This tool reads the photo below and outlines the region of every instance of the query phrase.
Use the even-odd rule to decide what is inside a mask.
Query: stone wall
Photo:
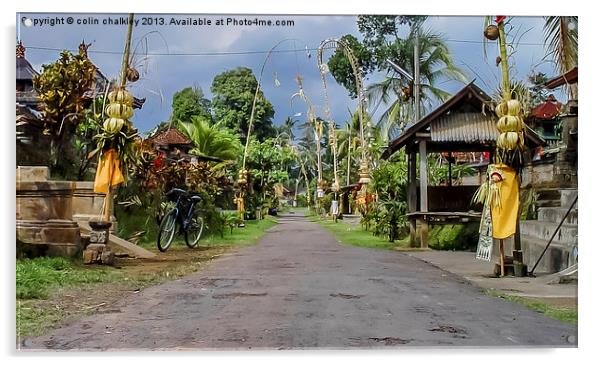
[[[88,229],[90,228],[88,222],[99,218],[102,212],[105,194],[93,192],[93,181],[76,181],[75,184],[75,188],[73,194],[73,199],[72,203],[73,207],[73,215],[72,219],[82,226]],[[111,218],[112,223],[111,232],[115,232],[117,228],[117,223],[116,219],[113,215]]]
[[[17,243],[23,245],[37,245],[44,248],[39,251],[49,256],[75,256],[82,250],[81,243],[80,230],[78,224],[73,221],[73,193],[75,189],[75,183],[67,181],[46,181],[48,175],[43,168],[37,167],[29,169],[25,167],[19,167],[17,171],[16,194],[16,229]]]

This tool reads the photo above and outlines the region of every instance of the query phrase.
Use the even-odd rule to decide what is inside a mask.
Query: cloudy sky
[[[281,40],[291,39],[280,44],[266,65],[263,75],[263,90],[276,109],[274,124],[280,124],[287,117],[305,111],[305,107],[298,98],[291,103],[291,97],[297,90],[295,76],[300,73],[304,82],[304,89],[321,113],[323,97],[315,50],[322,40],[349,34],[361,38],[357,28],[355,16],[316,16],[206,15],[156,15],[135,14],[139,23],[134,29],[135,62],[143,78],[132,86],[134,95],[148,98],[143,110],[137,112],[133,120],[140,131],[147,131],[160,122],[168,119],[171,111],[171,100],[173,93],[187,86],[200,86],[207,97],[211,98],[210,88],[213,77],[219,73],[240,66],[250,67],[258,78],[268,50]],[[121,62],[126,26],[102,23],[127,18],[126,14],[99,14],[17,13],[17,36],[27,48],[26,58],[40,71],[41,65],[56,60],[60,49],[76,50],[82,40],[92,44],[89,50],[90,59],[110,78],[116,77]],[[498,85],[499,71],[495,66],[496,51],[492,44],[486,61],[483,52],[482,37],[483,17],[431,16],[425,26],[445,35],[457,65],[464,69],[469,79],[476,79],[476,83],[488,93]],[[520,42],[513,55],[513,76],[523,80],[533,68],[551,76],[556,75],[552,64],[543,60],[546,54],[542,32],[543,22],[541,17],[517,17],[512,20],[513,28],[510,35],[520,36]],[[349,98],[346,91],[329,76],[328,90],[333,116],[339,123],[347,119],[349,109],[355,109],[355,101]],[[236,18],[236,20],[294,20],[294,26],[218,25],[219,19]],[[212,25],[171,25],[172,18],[179,23],[194,20],[210,20]],[[454,93],[462,86],[456,82],[445,82],[439,86]],[[365,77],[365,85],[382,80],[383,74],[372,74]],[[276,77],[281,84],[278,88],[275,84]]]

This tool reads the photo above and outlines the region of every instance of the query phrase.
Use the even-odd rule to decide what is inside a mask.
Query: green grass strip
[[[497,297],[522,305],[531,310],[544,314],[544,315],[567,323],[576,324],[578,323],[578,313],[577,309],[563,308],[557,308],[543,302],[533,299],[510,295],[489,289],[486,293],[491,296]]]

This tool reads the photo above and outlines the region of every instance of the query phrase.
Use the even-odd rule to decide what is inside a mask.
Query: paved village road
[[[482,291],[459,278],[422,261],[398,252],[343,246],[327,231],[299,216],[285,216],[256,245],[237,250],[213,262],[209,269],[177,280],[147,289],[124,299],[124,304],[113,311],[88,317],[42,337],[27,339],[24,348],[65,350],[70,349],[245,349],[338,348],[409,346],[576,346],[576,327],[548,318],[502,299],[486,296]]]

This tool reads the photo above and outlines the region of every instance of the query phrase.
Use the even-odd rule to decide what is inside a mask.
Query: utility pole
[[[420,52],[419,41],[420,25],[418,25],[415,33],[414,52],[414,82],[413,84],[414,88],[413,92],[414,98],[414,123],[418,122],[420,118],[420,98],[419,75],[419,57]]]

